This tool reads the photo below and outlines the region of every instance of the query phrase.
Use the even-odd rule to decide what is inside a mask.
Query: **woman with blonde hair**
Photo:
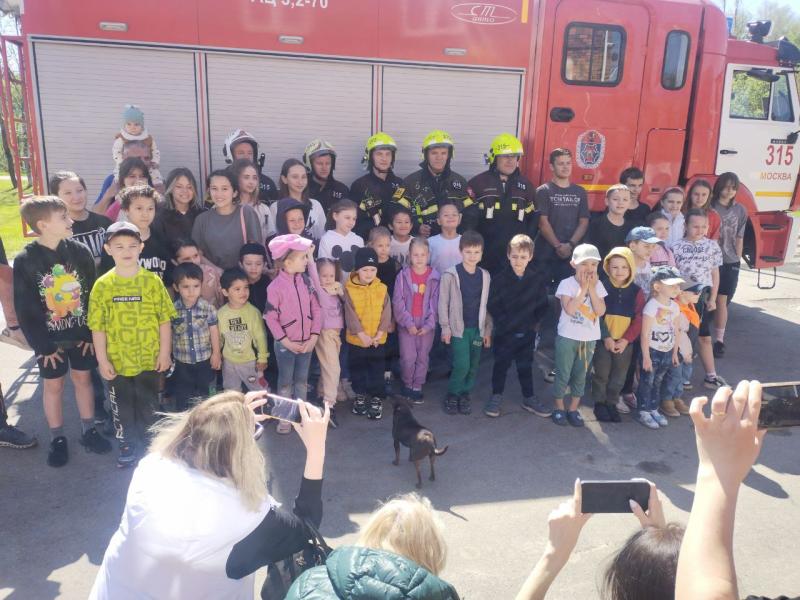
[[[166,416],[159,424],[148,455],[141,461],[133,476],[119,529],[112,537],[89,598],[94,599],[132,600],[141,598],[202,599],[253,599],[255,569],[283,559],[304,548],[308,539],[304,518],[318,526],[322,516],[321,493],[328,411],[323,414],[311,404],[299,403],[301,423],[294,427],[307,449],[305,469],[293,514],[280,509],[267,492],[265,460],[255,438],[266,415],[255,414],[255,409],[265,404],[264,392],[242,393],[227,391],[205,400],[187,412]]]
[[[447,550],[443,534],[443,526],[427,498],[411,493],[394,498],[375,511],[361,530],[355,545],[341,547],[330,554],[325,565],[312,568],[301,575],[290,588],[285,600],[305,600],[346,598],[350,600],[373,599],[389,600],[411,598],[418,600],[458,600],[458,594],[452,586],[438,576],[445,566]]]

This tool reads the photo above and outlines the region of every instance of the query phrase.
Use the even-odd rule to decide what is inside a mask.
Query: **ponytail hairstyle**
[[[329,258],[318,258],[316,261],[316,265],[318,272],[320,271],[323,266],[331,265],[334,269],[335,280],[340,282],[342,279],[342,274],[340,262],[336,260]]]
[[[354,210],[357,218],[358,214],[358,207],[355,202],[347,198],[343,198],[333,204],[329,210],[329,213],[327,217],[326,228],[328,230],[335,229],[335,222],[332,215],[348,210]]]

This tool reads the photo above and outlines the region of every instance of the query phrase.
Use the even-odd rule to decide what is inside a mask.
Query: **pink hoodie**
[[[317,266],[312,259],[308,264],[308,271],[312,282],[317,294],[321,309],[322,317],[321,329],[335,329],[340,330],[344,328],[343,305],[343,301],[341,297],[336,295],[332,295],[322,288],[319,278]]]
[[[291,275],[281,269],[276,277],[267,287],[267,302],[264,317],[268,327],[275,340],[279,341],[288,337],[292,342],[305,342],[313,335],[320,335],[322,321],[320,305],[315,291],[310,281],[305,274],[298,273]]]

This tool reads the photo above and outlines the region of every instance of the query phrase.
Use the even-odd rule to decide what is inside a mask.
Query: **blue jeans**
[[[287,397],[303,400],[307,399],[307,382],[310,363],[313,352],[296,354],[286,349],[280,341],[276,341],[274,346],[278,371],[278,394]]]
[[[640,372],[639,384],[637,392],[637,410],[652,411],[658,409],[660,402],[660,391],[662,383],[672,365],[672,351],[663,352],[650,348],[650,355],[652,366],[651,371],[646,371],[642,368]],[[640,368],[642,363],[640,360]]]
[[[691,382],[693,371],[693,363],[694,362],[691,361],[682,363],[681,367],[682,371],[682,382]]]
[[[660,397],[661,401],[668,400],[673,400],[682,397],[683,391],[683,363],[676,366],[670,366],[662,383]]]

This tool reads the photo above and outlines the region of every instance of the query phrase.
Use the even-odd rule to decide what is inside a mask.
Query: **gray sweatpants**
[[[265,388],[259,383],[259,379],[263,377],[263,373],[259,373],[256,369],[256,362],[252,361],[244,363],[235,363],[224,359],[222,367],[223,385],[224,389],[240,391],[241,387],[243,383],[248,391],[257,391]]]

